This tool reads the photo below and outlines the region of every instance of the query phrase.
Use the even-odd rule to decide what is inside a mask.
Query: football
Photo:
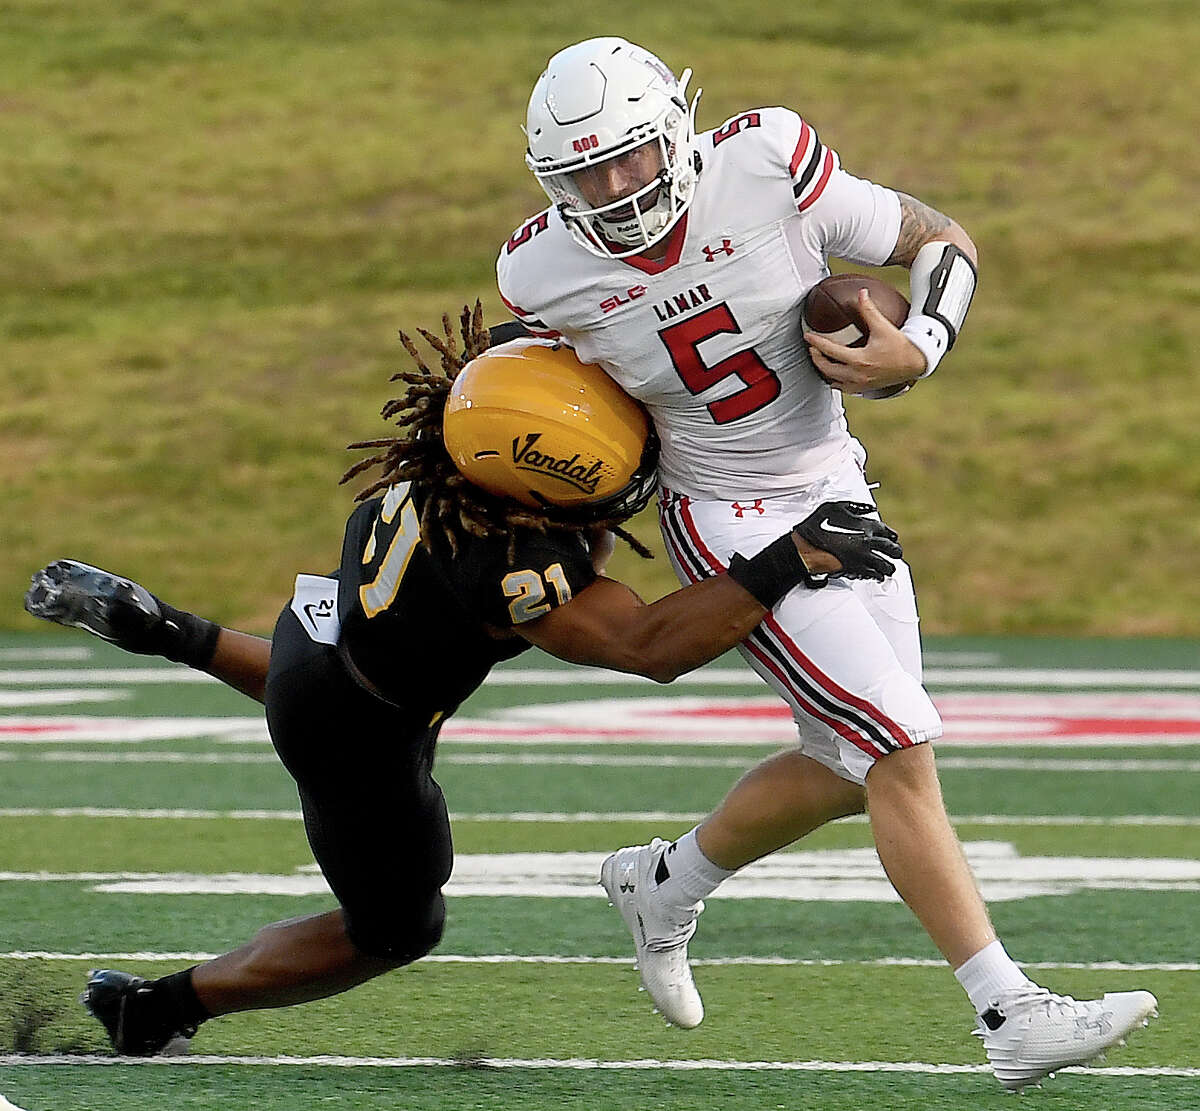
[[[909,313],[909,302],[901,293],[887,282],[869,275],[847,273],[829,276],[812,287],[805,297],[802,313],[802,322],[805,330],[819,334],[845,346],[856,347],[865,345],[868,336],[858,310],[858,291],[866,287],[873,302],[885,318],[898,327],[903,323]],[[897,396],[907,391],[915,383],[907,382],[873,390],[867,390],[856,396],[877,400]]]

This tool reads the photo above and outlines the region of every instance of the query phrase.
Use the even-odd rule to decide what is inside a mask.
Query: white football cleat
[[[620,912],[634,940],[637,964],[642,984],[665,1019],[671,1024],[688,1029],[698,1026],[704,1018],[703,1004],[694,982],[687,956],[687,945],[696,928],[696,919],[704,905],[702,901],[681,912],[662,905],[652,891],[653,873],[669,843],[656,837],[649,845],[624,848],[608,856],[601,867],[601,881],[612,903]]]
[[[1004,991],[979,1017],[980,1027],[972,1032],[981,1038],[996,1077],[1006,1089],[1018,1091],[1065,1067],[1082,1064],[1121,1042],[1137,1027],[1147,1025],[1150,1017],[1157,1015],[1157,999],[1147,991],[1106,993],[1102,999],[1080,1001],[1053,993],[1036,985]]]

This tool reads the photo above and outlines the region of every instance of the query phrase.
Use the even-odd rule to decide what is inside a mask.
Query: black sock
[[[160,654],[169,659],[203,671],[212,661],[220,631],[220,626],[212,622],[158,600],[163,620],[156,632],[161,641]]]
[[[180,1028],[195,1028],[212,1016],[197,997],[191,978],[193,969],[189,968],[163,977],[149,984],[160,998],[164,1007],[173,1019],[177,1020],[172,1024]]]

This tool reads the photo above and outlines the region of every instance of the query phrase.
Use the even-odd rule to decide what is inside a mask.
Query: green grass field
[[[69,635],[0,638],[0,773],[7,788],[0,814],[0,1091],[26,1111],[124,1111],[157,1106],[293,1108],[297,1100],[344,1108],[761,1108],[1004,1108],[1010,1103],[984,1068],[966,1000],[905,908],[887,897],[863,821],[838,822],[777,859],[787,865],[788,895],[728,885],[706,910],[692,948],[708,1017],[691,1033],[665,1027],[638,992],[627,934],[593,882],[600,857],[615,845],[684,832],[752,761],[787,740],[787,720],[758,713],[738,730],[727,700],[759,707],[764,691],[730,656],[671,688],[574,669],[539,656],[501,669],[446,728],[436,771],[453,811],[457,859],[446,938],[432,958],[334,999],[287,1010],[230,1016],[204,1025],[188,1058],[117,1064],[75,1000],[87,968],[109,965],[157,975],[236,945],[264,923],[330,906],[305,845],[289,780],[272,757],[255,705],[190,673]],[[948,723],[939,758],[948,803],[1006,945],[1040,982],[1077,996],[1141,986],[1157,993],[1162,1016],[1106,1062],[1062,1074],[1026,1099],[1048,1108],[1192,1109],[1200,1102],[1199,967],[1195,962],[1200,900],[1200,822],[1194,809],[1200,765],[1200,645],[1187,642],[1030,642],[959,638],[929,644],[930,685]],[[500,882],[515,866],[523,894]]]
[[[34,567],[64,553],[120,567],[188,605],[240,626],[267,629],[297,570],[324,571],[335,560],[349,498],[336,488],[348,441],[376,434],[387,378],[402,362],[395,329],[432,322],[477,295],[499,319],[492,269],[498,244],[545,199],[523,166],[520,123],[529,89],[550,53],[578,37],[616,32],[640,39],[703,86],[702,128],[753,105],[783,103],[802,112],[853,171],[915,194],[957,217],[980,244],[983,282],[961,343],[942,372],[896,403],[851,402],[851,425],[868,446],[885,516],[900,530],[917,572],[927,628],[939,632],[1200,635],[1200,582],[1177,569],[1198,544],[1200,320],[1197,251],[1200,20],[1190,0],[879,0],[869,8],[700,0],[686,8],[617,0],[591,12],[561,1],[375,0],[316,3],[8,0],[0,46],[0,480],[7,494],[0,596],[15,600]],[[673,586],[668,566],[627,559],[619,569],[652,596]],[[0,608],[0,628],[29,629],[15,605]]]

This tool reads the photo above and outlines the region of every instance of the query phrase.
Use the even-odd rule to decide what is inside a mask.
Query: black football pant
[[[266,690],[266,717],[274,747],[297,784],[308,839],[316,860],[345,913],[351,941],[365,954],[407,962],[427,954],[441,939],[446,909],[441,889],[450,877],[453,855],[449,818],[441,790],[431,774],[438,729],[366,692],[345,670],[335,648],[313,642],[287,607],[276,624]]]

